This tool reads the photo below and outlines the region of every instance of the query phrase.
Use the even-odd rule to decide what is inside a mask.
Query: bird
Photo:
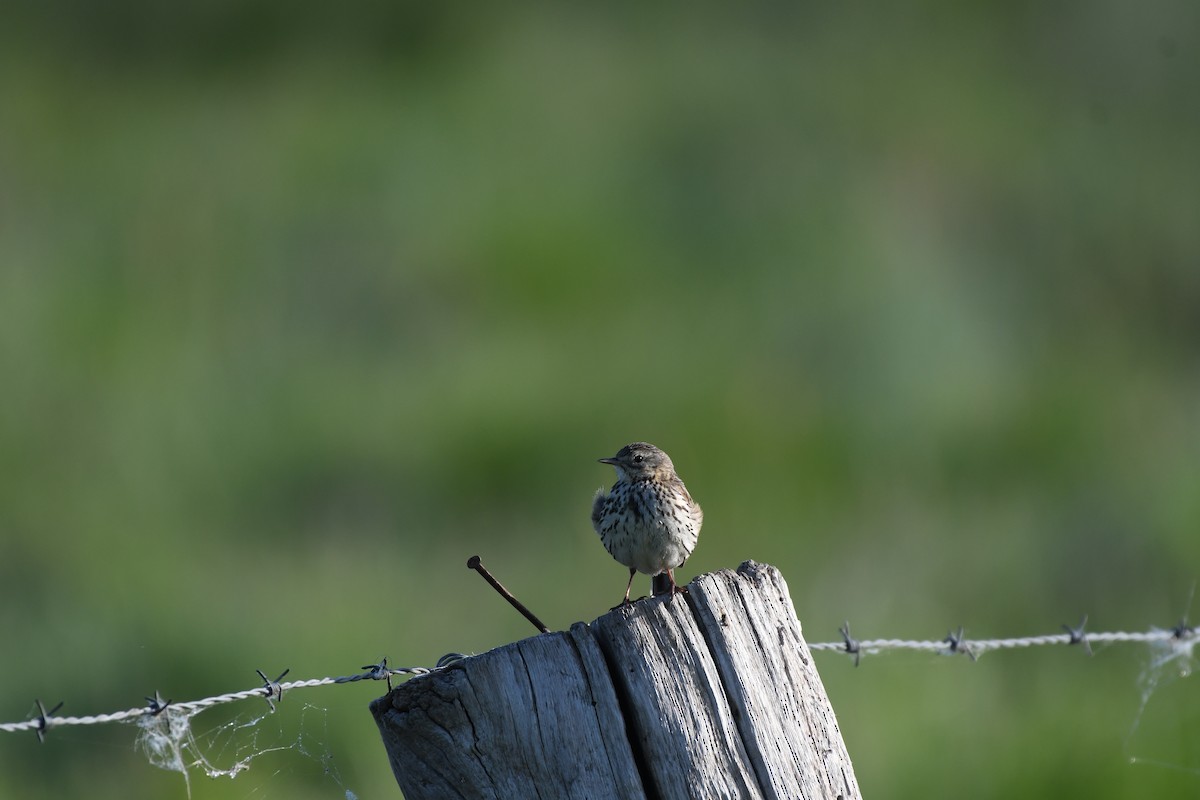
[[[632,604],[629,597],[633,579],[637,572],[654,576],[666,575],[669,586],[663,584],[660,577],[654,580],[654,594],[670,593],[671,598],[686,591],[675,583],[674,570],[683,565],[696,546],[703,519],[703,512],[677,474],[670,458],[664,451],[647,442],[634,442],[623,447],[613,456],[597,460],[615,467],[617,479],[610,490],[599,489],[594,496],[591,517],[594,528],[604,546],[616,561],[629,568],[630,575],[623,601],[616,608]]]

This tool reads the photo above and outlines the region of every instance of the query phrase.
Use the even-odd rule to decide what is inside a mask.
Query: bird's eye
[[[644,460],[644,456],[640,454],[636,455],[633,459],[634,463],[640,463]]]

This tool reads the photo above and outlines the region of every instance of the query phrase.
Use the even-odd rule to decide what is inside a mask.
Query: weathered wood
[[[591,625],[606,656],[619,696],[626,699],[624,709],[634,748],[639,753],[649,795],[663,798],[726,797],[761,798],[721,683],[721,678],[687,601],[681,596],[672,601],[663,599],[605,615]]]
[[[593,638],[553,632],[514,643],[465,660],[439,672],[410,680],[371,704],[399,785],[408,799],[555,797],[571,798],[644,797],[604,659]]]
[[[686,597],[652,599],[606,614],[588,626],[578,622],[568,633],[542,634],[457,663],[454,667],[408,681],[371,705],[399,784],[409,800],[446,797],[715,798],[860,798],[859,790],[832,711],[802,635],[783,577],[772,567],[746,562],[736,573],[726,570],[695,578]]]
[[[861,796],[837,722],[797,620],[786,582],[776,568],[748,561],[734,574],[722,571],[695,586],[693,603],[700,625],[714,655],[740,733],[762,789],[767,798],[856,798]]]

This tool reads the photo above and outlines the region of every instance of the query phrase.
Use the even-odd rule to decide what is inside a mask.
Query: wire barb
[[[366,676],[373,680],[378,680],[382,679],[386,680],[389,693],[392,690],[391,673],[387,665],[388,659],[385,655],[378,664],[370,665],[365,665],[361,668],[368,671]]]
[[[174,700],[170,699],[163,701],[159,691],[155,690],[154,695],[144,697],[149,703],[147,713],[152,716],[157,716],[168,708]]]
[[[261,670],[254,670],[265,683],[261,690],[265,692],[265,699],[272,713],[275,711],[275,702],[281,702],[283,695],[284,688],[281,683],[282,679],[290,672],[290,667],[281,673],[278,678],[273,681],[269,680]]]
[[[35,703],[39,710],[39,715],[35,718],[36,726],[35,730],[40,743],[44,743],[45,739],[45,734],[49,726],[49,722],[52,716],[64,705],[64,701],[61,701],[48,712],[40,699],[35,699]]]
[[[849,623],[847,619],[838,630],[843,639],[845,652],[854,656],[854,666],[858,667],[860,663],[861,653],[860,643],[851,636]]]
[[[1069,635],[1068,645],[1082,644],[1085,651],[1089,656],[1093,656],[1093,652],[1084,629],[1088,620],[1088,615],[1084,614],[1078,626],[1074,627],[1063,623],[1062,627]]]
[[[964,637],[964,627],[960,625],[956,631],[950,631],[945,639],[941,640],[948,645],[947,652],[951,654],[965,653],[969,658],[973,662],[977,660],[977,656],[967,643]]]
[[[324,682],[339,684],[355,682],[363,680],[386,680],[390,692],[393,687],[391,677],[395,675],[426,675],[435,670],[425,667],[388,667],[388,658],[384,657],[379,663],[367,665],[360,667],[364,672],[333,678],[324,679]]]

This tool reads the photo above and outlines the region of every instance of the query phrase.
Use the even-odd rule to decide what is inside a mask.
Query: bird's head
[[[674,473],[674,467],[668,455],[654,445],[644,442],[634,442],[620,449],[614,457],[597,459],[602,463],[612,465],[616,470],[619,478],[629,480],[638,480],[656,477],[664,478]]]

